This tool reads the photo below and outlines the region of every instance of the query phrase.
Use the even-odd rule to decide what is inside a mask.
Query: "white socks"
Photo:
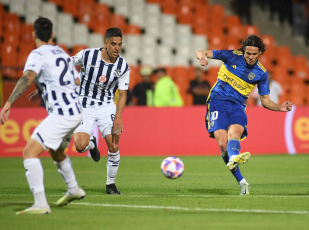
[[[119,168],[120,156],[119,149],[116,153],[112,153],[108,151],[108,157],[106,166],[107,168],[107,181],[106,183],[107,185],[115,183],[115,181],[118,169]]]
[[[44,208],[48,205],[47,200],[45,195],[44,182],[43,183],[44,178],[43,169],[39,158],[30,158],[23,161],[24,167],[26,171],[26,177],[28,181],[29,186],[34,196],[34,202],[36,206]],[[60,173],[68,187],[68,192],[73,195],[78,193],[79,189],[75,176],[69,157],[67,157],[61,162],[54,162],[58,169],[59,174]]]
[[[68,192],[73,195],[78,193],[79,188],[76,180],[75,176],[70,159],[69,157],[66,157],[62,162],[58,162],[54,161],[54,162],[58,169],[58,171],[62,177],[66,184],[68,188]]]
[[[48,205],[45,194],[44,184],[43,179],[44,179],[43,170],[40,159],[38,158],[28,158],[30,159],[26,159],[23,161],[24,167],[26,171],[26,177],[28,181],[29,186],[34,196],[35,205],[39,207],[45,207]]]
[[[240,182],[239,180],[239,184],[246,183],[247,183],[246,179],[244,177]]]

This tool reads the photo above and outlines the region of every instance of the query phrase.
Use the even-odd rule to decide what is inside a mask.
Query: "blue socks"
[[[227,150],[229,158],[231,158],[231,156],[235,155],[239,155],[240,151],[240,140],[238,139],[230,139],[228,142],[227,146]]]
[[[222,157],[226,165],[229,161],[229,157],[227,152],[225,152],[221,151]]]
[[[232,139],[228,141],[227,150],[227,152],[225,152],[221,151],[223,160],[225,160],[224,161],[226,165],[229,161],[229,158],[234,155],[238,155],[240,152],[240,140],[238,140]],[[232,170],[230,171],[239,183],[243,178],[243,177],[238,166]]]

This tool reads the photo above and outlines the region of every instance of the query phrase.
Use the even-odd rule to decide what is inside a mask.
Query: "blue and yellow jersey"
[[[254,88],[256,84],[258,85],[259,95],[266,95],[270,93],[269,85],[268,80],[268,74],[266,70],[258,60],[254,65],[249,65],[245,62],[244,57],[242,52],[237,50],[234,51],[230,50],[213,50],[213,59],[218,59],[224,62],[221,67],[218,73],[217,80],[210,92],[210,94],[207,100],[219,99],[220,100],[231,100],[240,103],[245,103],[250,93]]]

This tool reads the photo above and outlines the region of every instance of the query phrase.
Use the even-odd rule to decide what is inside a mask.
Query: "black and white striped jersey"
[[[112,103],[114,103],[114,96],[117,89],[124,90],[128,90],[129,85],[130,73],[130,69],[124,58],[119,55],[115,63],[106,63],[101,57],[101,50],[104,48],[93,48],[89,49],[82,50],[72,57],[73,64],[82,66],[81,73],[80,71],[81,81],[80,89],[79,93],[81,102],[83,107],[87,107],[92,106],[97,104],[102,105]]]
[[[43,102],[48,113],[52,113],[60,115],[70,116],[80,114],[82,110],[81,106],[78,100],[78,89],[75,83],[75,79],[78,78],[78,73],[72,63],[69,55],[63,51],[63,49],[54,45],[43,45],[31,52],[24,67],[24,72],[30,70],[37,73],[37,77],[35,78],[35,82]]]

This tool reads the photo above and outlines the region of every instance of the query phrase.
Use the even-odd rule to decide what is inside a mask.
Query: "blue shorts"
[[[246,105],[241,104],[226,100],[212,100],[207,102],[207,111],[205,119],[206,127],[210,135],[210,137],[214,138],[214,131],[221,129],[228,130],[228,127],[233,124],[238,124],[244,127],[244,131],[241,137],[242,140],[248,136],[247,129],[247,116],[245,112]]]

